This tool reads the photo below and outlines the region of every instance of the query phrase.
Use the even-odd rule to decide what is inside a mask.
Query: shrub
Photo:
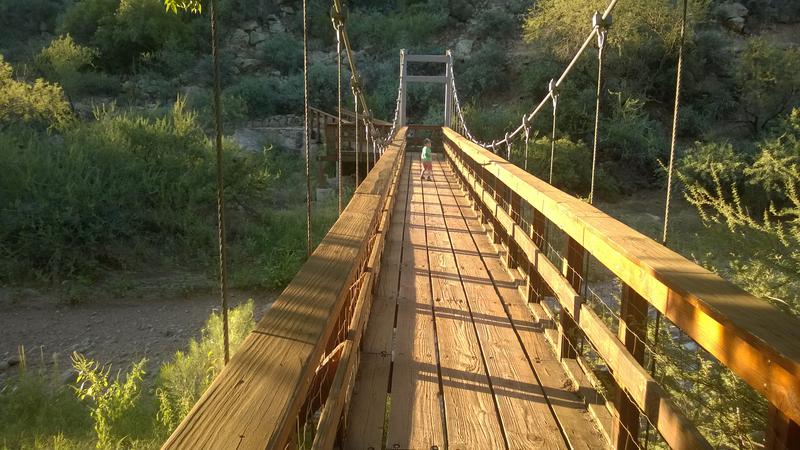
[[[49,371],[41,370],[24,370],[4,381],[0,390],[0,419],[4,425],[0,429],[0,446],[10,448],[26,448],[32,437],[43,440],[47,436],[61,436],[61,438],[84,439],[90,436],[91,422],[85,406],[76,398],[71,388],[59,380],[58,366],[54,364]],[[50,445],[44,444],[39,448],[48,448]]]
[[[79,399],[88,403],[91,417],[94,422],[94,429],[97,439],[96,447],[101,449],[109,447],[113,439],[123,437],[116,429],[121,419],[134,408],[139,398],[146,359],[141,360],[133,365],[123,381],[119,378],[119,372],[113,380],[110,379],[111,365],[103,366],[75,352],[72,356],[73,365],[78,374],[76,392]]]
[[[0,55],[0,130],[6,126],[14,124],[25,123],[40,127],[65,127],[71,118],[71,111],[64,97],[62,88],[56,84],[52,84],[40,79],[31,84],[22,81],[18,81],[12,78],[13,70],[10,64],[5,62],[2,55]]]
[[[275,68],[284,74],[288,74],[302,70],[303,64],[302,51],[302,41],[287,33],[278,33],[270,36],[261,48],[261,56],[268,65]]]
[[[740,57],[735,75],[739,89],[739,99],[745,118],[750,124],[752,133],[757,134],[766,128],[771,122],[787,112],[800,94],[800,49],[781,49],[768,44],[764,39],[754,38],[748,41],[747,47]]]
[[[476,16],[473,31],[477,40],[482,40],[489,38],[504,40],[511,38],[517,34],[518,28],[518,22],[516,17],[504,7],[488,7],[490,8],[481,9]]]
[[[462,101],[480,96],[488,91],[496,90],[505,86],[508,80],[508,63],[506,50],[495,40],[489,39],[463,63],[463,67],[455,67],[454,71],[458,74],[459,90]]]
[[[178,351],[172,361],[162,365],[157,381],[156,395],[159,403],[158,421],[166,435],[174,430],[188,413],[223,367],[223,331],[221,314],[213,313],[202,329],[200,340],[191,340],[186,352]],[[255,325],[252,300],[229,310],[229,342],[231,353],[235,352]]]
[[[79,42],[85,45],[93,43],[95,34],[102,22],[110,20],[113,16],[119,3],[119,0],[83,0],[73,3],[63,14],[57,31],[61,34],[70,34]]]
[[[213,248],[215,191],[214,158],[210,144],[193,113],[186,110],[182,101],[178,101],[166,117],[151,119],[109,109],[97,111],[96,121],[76,126],[60,138],[10,131],[0,134],[0,168],[4,175],[0,180],[0,194],[5,200],[0,207],[0,261],[2,277],[58,277],[90,272],[100,267],[117,266],[131,262],[131,253],[151,251],[171,252],[201,264],[214,253],[201,250]],[[241,152],[239,148],[226,143],[225,163],[228,194],[250,202],[258,201],[263,191],[265,165],[262,155]]]
[[[648,184],[658,178],[659,159],[663,159],[666,154],[667,136],[660,123],[650,119],[644,110],[644,104],[640,99],[630,98],[624,100],[620,98],[616,105],[612,106],[613,110],[610,118],[602,118],[600,132],[600,142],[598,146],[598,160],[616,166],[615,170],[620,180],[629,180],[636,184]]]
[[[249,115],[261,117],[301,111],[303,102],[302,83],[302,77],[297,75],[288,77],[254,76],[242,77],[238,83],[226,90],[227,94],[241,98],[247,105]]]
[[[62,76],[66,74],[73,74],[83,70],[92,66],[93,61],[97,54],[97,50],[82,46],[76,43],[69,34],[66,34],[54,39],[47,47],[42,49],[37,59],[40,66],[45,72],[56,76]]]

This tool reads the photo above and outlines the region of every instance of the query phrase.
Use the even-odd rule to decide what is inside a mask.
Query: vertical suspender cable
[[[360,151],[359,146],[359,115],[358,113],[359,109],[357,87],[356,83],[355,78],[351,78],[353,86],[354,104],[354,108],[355,118],[353,127],[355,135],[355,144],[354,142],[355,150],[355,184],[354,188],[357,189],[359,184],[359,155]]]
[[[677,63],[676,76],[676,84],[674,102],[671,139],[670,144],[670,156],[668,168],[664,218],[662,240],[662,245],[667,246],[668,236],[669,215],[671,202],[672,180],[676,150],[677,135],[681,93],[683,65],[683,56],[687,18],[688,0],[683,0]],[[655,325],[654,329],[653,348],[658,352],[658,345],[660,328],[661,316],[660,312],[656,311]],[[650,361],[649,367],[651,376],[655,377],[656,373],[655,354]],[[647,447],[649,444],[650,427],[648,421],[646,425],[645,440]]]
[[[602,94],[603,55],[608,29],[611,19],[610,14],[605,21],[600,12],[595,12],[593,19],[593,26],[597,29],[598,49],[598,66],[596,96],[596,109],[594,129],[593,148],[589,204],[593,203],[594,188],[595,184],[597,154],[599,134],[599,129],[600,113]]]
[[[672,183],[678,126],[680,98],[682,81],[683,61],[683,56],[687,11],[687,0],[683,0],[683,6],[678,53],[676,83],[670,149],[670,157],[669,161],[665,207],[665,212],[662,239],[662,244],[667,245],[669,218],[671,198]]]
[[[219,57],[218,4],[218,0],[211,0],[211,22],[213,73],[214,91],[213,96],[215,129],[217,195],[218,236],[219,256],[219,278],[223,327],[224,361],[226,365],[230,358],[229,345],[228,310],[228,291],[226,262],[227,258],[226,233],[224,194],[223,154],[222,137],[223,133],[221,107],[221,91]]]
[[[365,135],[365,156],[366,160],[365,173],[365,178],[369,172],[370,168],[369,163],[370,165],[370,134],[369,125],[367,120],[364,121]]]
[[[340,216],[344,208],[343,199],[343,184],[342,141],[342,20],[341,11],[337,10],[334,4],[332,11],[332,19],[336,34],[337,48],[337,99],[338,104],[337,113],[337,119],[338,123],[337,130],[337,168],[338,190],[338,212]]]
[[[555,80],[551,79],[549,86],[549,90],[552,101],[552,124],[551,145],[551,149],[549,173],[549,184],[553,185],[553,177],[554,159],[557,124],[557,118],[558,94]]]
[[[523,126],[524,138],[524,168],[527,173],[528,168],[529,148],[530,128],[526,120],[526,116],[523,116],[523,122],[524,128]]]
[[[312,252],[312,199],[311,186],[310,163],[309,122],[309,81],[308,74],[309,70],[308,63],[308,23],[307,4],[308,0],[303,0],[303,64],[304,106],[304,147],[305,165],[306,187],[306,222],[307,230],[306,237],[307,253],[309,257]]]

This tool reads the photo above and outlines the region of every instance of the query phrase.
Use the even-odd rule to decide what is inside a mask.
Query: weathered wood
[[[374,231],[382,209],[391,174],[400,154],[399,149],[392,149],[368,177],[386,179],[386,185],[376,187],[372,194],[356,195],[315,251],[216,379],[167,441],[163,448],[228,448],[249,449],[281,446],[296,427],[297,415],[332,332],[357,269],[367,256],[370,233]],[[401,140],[406,130],[400,130],[398,135]]]
[[[644,341],[647,329],[647,317],[648,303],[632,289],[623,284],[621,296],[619,329],[618,334],[620,340],[633,357],[640,365],[644,366],[645,346]],[[617,387],[615,402],[619,417],[615,423],[613,440],[617,449],[624,450],[639,448],[638,442],[639,426],[639,411],[635,404],[624,391],[624,387]]]
[[[598,260],[704,348],[759,392],[795,422],[800,422],[800,345],[800,321],[788,317],[777,309],[639,233],[596,209],[519,169],[446,128],[446,139],[458,148],[465,158],[475,160],[546,216],[549,221],[573,238]]]
[[[445,448],[443,415],[440,406],[440,397],[431,296],[425,232],[424,228],[422,187],[417,177],[420,167],[417,154],[410,154],[406,156],[412,161],[412,168],[406,181],[411,183],[408,219],[405,228],[399,290],[397,304],[397,326],[395,340],[387,447],[428,449],[434,446]],[[418,283],[417,278],[423,278],[426,283]]]
[[[563,307],[559,313],[560,333],[559,354],[562,359],[569,358],[575,358],[577,354],[576,346],[578,337],[580,332],[576,322],[579,318],[581,309],[579,304],[572,312]],[[562,272],[564,276],[572,287],[577,293],[581,292],[584,283],[583,276],[583,269],[586,256],[586,252],[575,240],[568,238],[567,243],[566,256],[563,261]]]
[[[584,402],[574,391],[567,389],[569,381],[551,346],[544,336],[541,321],[535,318],[514,285],[514,281],[505,269],[498,253],[490,244],[488,236],[479,223],[466,198],[456,195],[455,199],[466,222],[482,259],[485,263],[493,279],[497,291],[517,334],[522,343],[523,349],[546,396],[551,399],[549,402],[569,447],[575,449],[597,449],[603,439],[598,433],[597,425],[585,409]],[[450,181],[454,178],[451,171],[444,177]]]
[[[344,449],[381,449],[385,421],[384,414],[388,393],[391,362],[392,341],[403,239],[404,225],[409,200],[408,183],[408,173],[412,164],[407,159],[404,163],[402,180],[398,180],[398,189],[384,253],[375,296],[362,344],[361,362],[355,384],[348,425],[345,435]]]
[[[478,338],[473,324],[469,305],[463,289],[462,282],[451,246],[449,231],[445,223],[435,184],[444,182],[438,169],[434,177],[435,182],[422,182],[424,196],[424,218],[428,244],[428,256],[430,263],[430,273],[440,357],[441,373],[449,448],[457,449],[476,448],[503,448],[504,438]]]
[[[506,439],[510,449],[550,448],[566,448],[563,438],[546,400],[545,395],[527,358],[496,290],[494,279],[489,274],[460,209],[446,175],[436,176],[436,187],[445,225],[449,236],[466,298],[470,306],[479,343],[483,352]],[[441,164],[437,164],[437,175],[440,171]]]
[[[770,405],[768,414],[765,450],[796,450],[800,449],[800,425],[792,421],[784,414],[772,405]]]
[[[627,352],[621,343],[590,310],[581,311],[580,305],[576,304],[574,310],[577,315],[577,322],[562,300],[562,309],[559,318],[559,327],[560,335],[558,341],[560,350],[574,351],[574,341],[563,337],[569,335],[565,328],[565,323],[577,332],[576,321],[612,371],[617,382],[626,389],[630,390],[635,402],[652,418],[656,418],[656,423],[667,441],[673,448],[707,448],[708,444],[691,424],[681,414],[677,412],[669,399],[665,397],[659,386],[653,382],[653,386],[647,386],[651,379],[644,369]],[[568,280],[574,291],[578,291],[582,286],[583,259],[586,253],[578,241],[569,237],[566,257],[562,268],[564,278]],[[496,209],[499,218],[498,223],[512,230],[515,225],[500,209]],[[463,163],[448,149],[455,167],[459,170],[463,170]],[[492,202],[489,196],[482,196],[484,203]],[[473,183],[474,188],[478,194],[480,187]],[[649,391],[646,396],[641,393],[645,390]]]

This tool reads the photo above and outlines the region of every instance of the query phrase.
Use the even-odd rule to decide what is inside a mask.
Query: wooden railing
[[[561,191],[445,127],[444,145],[447,158],[474,202],[474,206],[506,256],[507,268],[517,274],[534,316],[553,325],[547,334],[574,380],[579,383],[613,448],[635,448],[641,413],[652,424],[672,449],[700,449],[711,447],[687,416],[691,412],[681,411],[659,383],[654,380],[645,365],[646,329],[652,307],[770,402],[765,444],[770,448],[799,448],[800,436],[800,322],[589,205]],[[585,267],[589,258],[612,273],[622,283],[616,333],[587,303]],[[617,392],[608,404],[589,398],[598,386],[583,358],[577,341],[588,342],[607,368]],[[556,301],[552,312],[545,302],[553,297]]]
[[[198,402],[164,445],[165,449],[236,449],[331,448],[343,409],[352,391],[352,384],[358,365],[358,347],[371,304],[373,284],[378,271],[404,155],[405,128],[398,131],[383,156],[360,185],[348,205],[314,252]],[[313,415],[321,410],[319,418]]]
[[[359,158],[362,163],[367,161],[367,153],[370,153],[369,160],[373,161],[373,149],[368,143],[366,137],[366,131],[363,126],[356,127],[353,123],[342,123],[342,155],[343,161],[355,161],[355,136],[358,132],[358,144],[360,151]],[[323,159],[332,161],[336,161],[338,157],[338,123],[327,123],[324,128],[325,138],[326,152]],[[389,125],[376,125],[375,130],[383,135],[387,134],[392,127]]]

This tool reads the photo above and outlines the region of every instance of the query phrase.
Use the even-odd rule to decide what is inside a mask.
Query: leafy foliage
[[[690,153],[681,164],[680,176],[686,187],[686,199],[696,207],[705,221],[726,223],[732,233],[747,235],[750,240],[762,242],[755,254],[734,255],[733,266],[734,277],[751,291],[772,300],[777,306],[800,316],[800,298],[797,294],[800,283],[795,275],[800,272],[800,176],[800,110],[794,109],[771,134],[757,145],[757,152],[751,156],[735,154],[730,146],[715,147],[703,157]],[[710,179],[702,176],[710,172]],[[707,148],[700,146],[701,152]]]
[[[800,94],[800,49],[780,49],[770,45],[762,39],[755,38],[749,40],[746,49],[740,58],[736,74],[739,90],[740,102],[746,119],[749,123],[754,134],[761,131],[780,115],[785,114],[790,106],[797,101]]]
[[[124,437],[118,435],[115,429],[118,421],[135,406],[141,392],[141,385],[146,359],[141,360],[133,365],[122,382],[118,372],[114,379],[110,379],[111,365],[101,366],[98,362],[93,361],[78,353],[73,353],[72,358],[73,365],[78,374],[76,392],[79,399],[89,404],[90,414],[94,422],[94,429],[97,439],[97,448],[108,448],[115,438]]]
[[[24,123],[40,127],[64,127],[71,120],[71,111],[64,98],[63,91],[60,86],[38,79],[31,83],[16,80],[12,77],[13,71],[11,65],[5,62],[2,55],[0,55],[0,129],[11,124]]]
[[[175,354],[173,361],[166,363],[161,367],[157,383],[156,394],[159,403],[158,422],[167,434],[174,430],[187,414],[223,367],[223,327],[221,314],[213,313],[202,329],[200,340],[190,340],[187,352],[180,351]],[[232,309],[229,313],[229,342],[231,353],[234,353],[255,325],[252,300]]]

